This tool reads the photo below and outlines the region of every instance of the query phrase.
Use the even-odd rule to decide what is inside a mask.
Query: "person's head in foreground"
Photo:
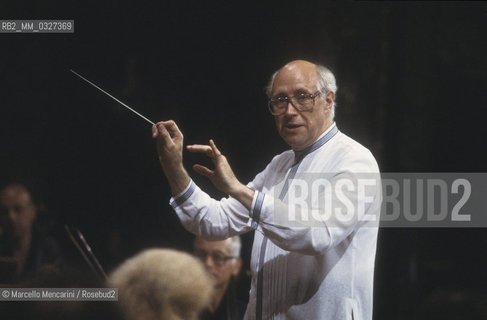
[[[278,132],[285,142],[295,150],[300,150],[310,145],[333,123],[335,108],[335,95],[337,88],[334,75],[326,67],[302,60],[296,60],[287,64],[273,74],[267,88],[267,93],[269,100],[269,110],[274,116]]]
[[[132,320],[196,320],[200,312],[208,307],[212,293],[212,283],[204,267],[197,259],[186,253],[168,249],[148,249],[127,260],[110,275],[108,282],[108,286],[118,288],[118,300],[127,319]]]
[[[211,277],[214,285],[214,293],[211,305],[210,306],[210,311],[214,312],[219,306],[232,278],[238,276],[242,265],[242,261],[240,257],[241,241],[239,236],[235,236],[221,241],[207,241],[199,237],[195,238],[193,246],[195,256],[201,260]]]

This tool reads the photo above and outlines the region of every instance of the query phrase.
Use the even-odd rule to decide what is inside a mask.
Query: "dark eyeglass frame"
[[[321,95],[323,93],[319,90],[312,94],[308,93],[299,93],[295,95],[291,96],[280,96],[276,98],[270,99],[268,102],[268,108],[271,114],[276,116],[277,115],[281,115],[287,112],[287,106],[289,103],[299,112],[303,112],[312,111],[313,108],[315,103],[315,98]],[[308,109],[303,109],[301,106],[297,105],[295,98],[298,96],[303,96],[308,99],[312,99],[312,106]],[[286,108],[285,108],[280,112],[274,112],[272,106],[272,104],[277,102],[286,102]]]
[[[238,258],[239,257],[223,255],[217,252],[210,252],[203,250],[194,250],[193,255],[201,260],[205,260],[207,256],[210,256],[212,260],[216,265],[223,266],[229,260]]]

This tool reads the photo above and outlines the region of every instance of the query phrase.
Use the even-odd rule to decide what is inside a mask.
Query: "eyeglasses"
[[[319,90],[313,94],[305,93],[299,93],[293,96],[279,96],[275,98],[270,99],[268,104],[269,110],[272,115],[281,115],[285,113],[287,109],[289,102],[298,111],[303,112],[310,111],[314,108],[315,98],[322,94]]]
[[[206,260],[207,256],[210,256],[212,260],[216,265],[220,266],[224,265],[227,261],[238,257],[228,256],[218,251],[208,252],[204,250],[194,250],[194,255],[202,261]]]

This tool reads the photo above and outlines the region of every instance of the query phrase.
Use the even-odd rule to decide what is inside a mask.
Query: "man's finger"
[[[156,138],[158,134],[158,130],[156,125],[155,123],[152,127],[152,137],[155,138]]]
[[[221,153],[217,147],[216,146],[213,140],[211,138],[209,142],[212,150],[215,155],[216,156],[220,156],[221,154]]]
[[[156,124],[159,133],[162,137],[163,138],[166,145],[169,144],[173,143],[171,137],[164,124],[164,123],[161,122]]]
[[[164,125],[166,129],[172,137],[182,137],[182,134],[179,129],[176,123],[172,120],[169,120],[164,122]]]
[[[206,167],[198,164],[195,164],[193,167],[194,171],[195,171],[200,174],[205,176],[209,177],[214,174],[214,171],[213,171]]]
[[[194,144],[196,145],[188,145],[187,148],[188,151],[193,152],[207,153],[212,152],[212,150],[210,146],[206,145]]]

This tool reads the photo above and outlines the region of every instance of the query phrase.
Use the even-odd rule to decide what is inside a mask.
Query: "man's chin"
[[[211,280],[215,286],[218,282],[218,276],[215,275],[210,273],[210,276]]]
[[[287,144],[293,149],[297,150],[302,149],[303,142],[298,135],[294,134],[283,134],[281,136],[286,143]]]

